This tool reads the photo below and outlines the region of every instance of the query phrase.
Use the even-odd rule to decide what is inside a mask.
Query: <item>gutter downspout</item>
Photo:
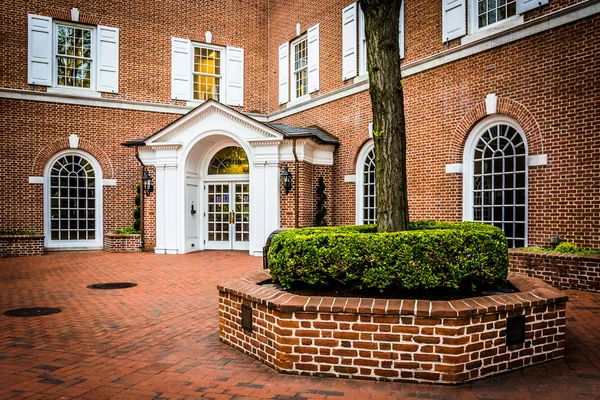
[[[137,159],[141,166],[140,185],[140,234],[141,236],[140,247],[143,251],[145,245],[144,236],[144,212],[145,194],[143,184],[143,180],[144,170],[145,166],[139,156],[139,147],[135,145],[135,155]]]
[[[296,137],[293,140],[293,153],[295,161],[294,164],[295,164],[296,186],[294,193],[294,203],[295,213],[294,211],[295,219],[295,228],[299,228],[299,181],[300,183],[299,176],[299,164],[297,155],[296,150]]]

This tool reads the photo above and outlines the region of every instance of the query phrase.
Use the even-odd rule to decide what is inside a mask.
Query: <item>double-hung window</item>
[[[228,105],[243,106],[244,69],[244,50],[240,48],[216,46],[212,44],[196,43],[188,39],[172,37],[172,46],[171,95],[173,99],[197,102],[212,99]]]
[[[516,0],[477,0],[477,25],[479,29],[516,15]]]
[[[292,61],[293,81],[293,85],[292,89],[293,93],[292,98],[298,98],[308,94],[308,39],[306,35],[292,43],[292,47],[293,57]]]
[[[205,100],[212,99],[220,101],[222,73],[221,64],[221,50],[210,47],[196,46],[194,49],[193,87],[193,96],[194,100]]]
[[[71,22],[55,21],[50,17],[32,14],[28,14],[28,83],[34,85],[53,87],[69,90],[92,91],[114,93],[118,93],[119,35],[119,29],[110,27],[86,25]]]
[[[289,103],[287,101],[302,101],[310,98],[310,93],[318,91],[320,82],[319,73],[319,24],[307,29],[307,33],[290,42],[286,42],[279,47],[279,104]]]
[[[94,29],[61,24],[56,24],[55,34],[56,38],[55,56],[56,60],[55,85],[60,86],[92,89],[93,66],[95,66],[93,59],[93,52],[96,48],[93,44]]]

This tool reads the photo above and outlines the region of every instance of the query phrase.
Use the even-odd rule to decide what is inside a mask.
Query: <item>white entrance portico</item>
[[[139,148],[142,163],[156,168],[156,253],[178,254],[207,249],[247,249],[251,255],[262,255],[262,248],[268,235],[280,226],[280,193],[279,148],[284,140],[283,134],[213,100],[209,100],[145,140],[145,146]]]

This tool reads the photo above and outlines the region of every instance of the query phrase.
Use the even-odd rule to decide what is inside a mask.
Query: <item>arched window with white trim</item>
[[[102,248],[102,174],[98,162],[88,154],[80,151],[68,150],[56,154],[48,163],[45,173],[46,188],[45,193],[45,225],[46,247],[53,248]]]
[[[525,247],[527,243],[527,198],[528,182],[527,159],[528,154],[526,138],[518,124],[510,118],[503,116],[495,116],[484,120],[473,129],[465,147],[464,174],[464,219],[496,225],[505,232],[509,247]]]
[[[372,139],[363,147],[357,159],[356,172],[356,216],[357,224],[375,224],[377,215],[376,204],[375,158],[374,145]]]

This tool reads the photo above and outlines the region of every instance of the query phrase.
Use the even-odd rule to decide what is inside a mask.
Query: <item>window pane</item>
[[[234,174],[249,174],[249,164],[247,156],[244,150],[240,147],[227,147],[216,153],[209,165],[208,174],[211,175]],[[217,193],[221,193],[221,186],[216,187]]]

